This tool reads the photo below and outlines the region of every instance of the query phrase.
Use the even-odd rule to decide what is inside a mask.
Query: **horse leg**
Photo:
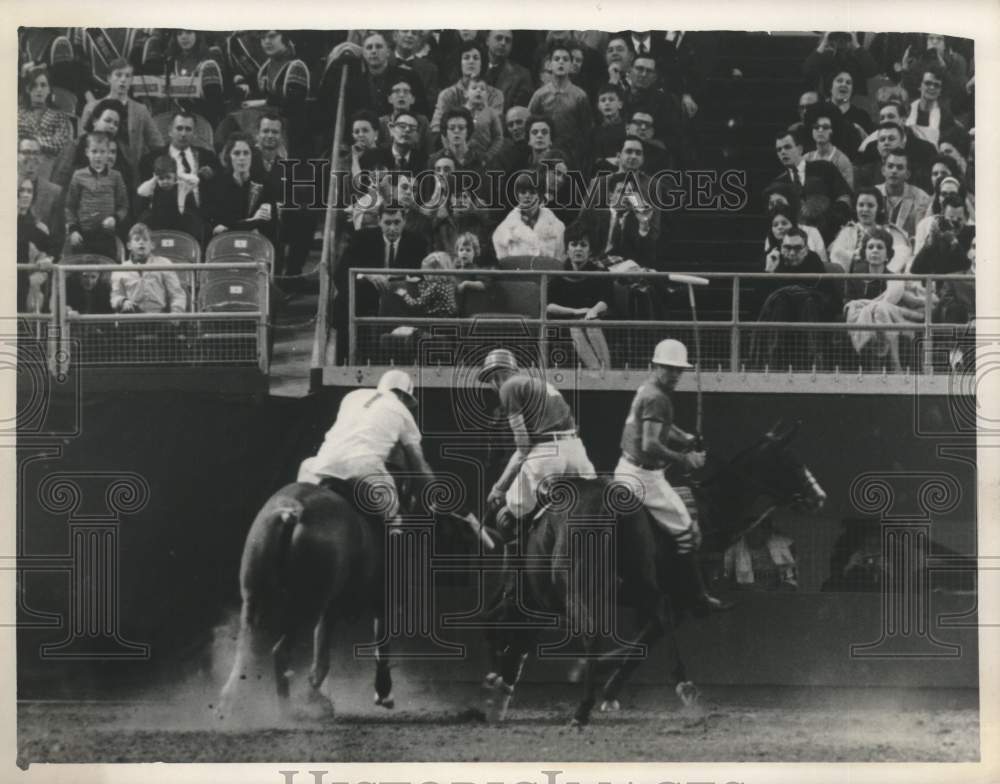
[[[231,715],[234,710],[240,683],[249,679],[251,667],[256,667],[263,658],[256,655],[260,646],[260,631],[254,620],[254,613],[251,600],[246,598],[241,609],[240,626],[238,634],[236,652],[231,672],[221,691],[218,718],[224,719]]]
[[[592,710],[596,701],[596,692],[595,663],[592,656],[596,639],[588,634],[583,636],[584,658],[583,676],[584,690],[584,697],[576,709],[571,725],[581,728],[589,723]]]
[[[628,649],[620,648],[600,656],[600,663],[617,662],[617,666],[605,683],[602,692],[602,698],[601,711],[616,711],[620,709],[619,695],[624,684],[644,659],[634,655],[626,655]],[[656,619],[649,619],[635,640],[634,645],[644,644],[650,647],[664,635],[663,623]]]
[[[377,615],[374,620],[375,650],[376,667],[374,704],[389,709],[394,708],[394,698],[392,694],[392,678],[389,663],[386,657],[389,653],[388,638],[382,639],[382,629],[385,619]]]
[[[272,649],[272,655],[273,667],[280,707],[283,713],[288,711],[289,687],[289,668],[294,637],[290,628],[286,627],[278,641]]]
[[[333,621],[328,615],[324,615],[315,626],[313,645],[313,662],[309,677],[309,683],[310,687],[307,698],[309,703],[317,708],[322,715],[333,715],[333,704],[330,698],[322,693],[321,688],[328,674],[330,667],[330,640]]]
[[[504,721],[517,684],[521,679],[528,654],[528,647],[531,641],[526,638],[522,640],[519,636],[515,635],[512,643],[497,654],[498,673],[492,683],[487,684],[492,693],[487,701],[487,715],[489,720],[493,722],[500,722]]]

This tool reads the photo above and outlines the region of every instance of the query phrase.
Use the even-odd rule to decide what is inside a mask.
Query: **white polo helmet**
[[[404,371],[397,369],[390,369],[383,374],[380,379],[377,386],[378,391],[385,393],[394,390],[404,393],[413,403],[415,403],[414,390],[414,385],[410,376]]]
[[[693,366],[688,361],[688,356],[686,346],[680,341],[673,339],[666,339],[659,342],[656,346],[651,360],[653,364],[681,368],[692,368]]]

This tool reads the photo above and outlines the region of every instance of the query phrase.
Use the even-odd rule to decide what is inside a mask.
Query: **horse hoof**
[[[621,710],[621,706],[619,700],[613,699],[615,700],[604,700],[599,708],[603,712],[617,712]]]
[[[494,689],[500,677],[498,673],[491,672],[486,675],[482,684],[483,689],[491,690]]]
[[[696,705],[700,698],[700,691],[696,685],[690,681],[684,681],[677,684],[675,691],[685,707],[690,707]]]
[[[384,698],[377,694],[376,693],[374,700],[374,704],[390,710],[393,709],[395,704],[393,695],[391,693]]]

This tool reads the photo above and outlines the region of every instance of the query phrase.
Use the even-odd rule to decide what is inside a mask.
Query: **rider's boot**
[[[696,551],[680,554],[681,561],[684,565],[687,578],[695,596],[694,611],[697,615],[706,615],[711,613],[728,611],[734,607],[734,603],[721,600],[709,593],[705,584],[699,558]]]

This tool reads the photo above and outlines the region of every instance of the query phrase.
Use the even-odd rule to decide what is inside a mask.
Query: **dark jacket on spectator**
[[[210,232],[218,225],[223,225],[228,230],[250,231],[256,229],[273,243],[276,243],[277,221],[277,196],[267,184],[256,182],[251,178],[242,184],[238,184],[230,172],[224,172],[212,179],[201,199]],[[267,221],[251,219],[262,204],[271,204],[271,219]]]

